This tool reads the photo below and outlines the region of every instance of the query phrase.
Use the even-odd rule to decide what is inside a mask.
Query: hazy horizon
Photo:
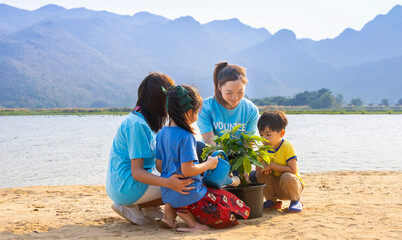
[[[206,0],[201,2],[190,0],[174,0],[170,1],[156,0],[147,1],[139,0],[117,0],[112,2],[105,0],[98,1],[90,0],[83,1],[73,0],[69,1],[41,0],[32,1],[24,0],[0,0],[0,2],[18,8],[28,10],[34,10],[49,4],[59,5],[68,9],[84,7],[91,10],[103,10],[122,15],[133,15],[138,12],[145,11],[171,19],[178,18],[182,16],[192,16],[194,19],[203,24],[215,20],[224,20],[233,18],[237,18],[243,23],[255,28],[263,27],[273,34],[282,29],[287,29],[291,30],[296,34],[297,38],[309,38],[315,40],[319,40],[327,38],[333,38],[337,36],[343,31],[348,28],[359,30],[369,21],[379,14],[386,14],[396,5],[402,5],[402,0],[391,0],[387,1],[371,0],[358,0],[350,2],[345,0],[335,1],[329,1],[311,0],[299,1],[293,0],[284,2],[276,1],[250,0],[245,5],[243,1],[233,0],[235,1],[223,0],[216,2],[210,0]]]

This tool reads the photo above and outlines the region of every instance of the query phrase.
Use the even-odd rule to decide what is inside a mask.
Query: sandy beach
[[[248,220],[240,220],[238,226],[229,229],[204,231],[189,233],[181,233],[166,229],[161,229],[155,224],[144,227],[131,224],[117,215],[109,206],[113,203],[108,197],[103,186],[44,186],[0,189],[0,239],[121,239],[125,238],[140,239],[319,239],[402,239],[402,171],[344,171],[334,172],[301,174],[307,185],[302,197],[304,212],[297,214],[287,213],[289,202],[285,201],[282,210],[264,210],[264,217]]]

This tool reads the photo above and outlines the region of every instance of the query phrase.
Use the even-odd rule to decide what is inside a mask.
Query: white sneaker
[[[159,207],[145,207],[147,208],[142,208],[142,212],[144,216],[153,221],[156,218],[161,218],[163,217],[163,213],[161,208]]]
[[[150,224],[152,222],[147,218],[145,218],[138,206],[139,205],[134,205],[130,206],[117,204],[116,203],[111,206],[114,211],[122,217],[135,224],[143,226],[146,225]]]

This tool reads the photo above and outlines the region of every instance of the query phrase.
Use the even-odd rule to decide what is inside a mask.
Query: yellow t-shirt
[[[280,165],[286,166],[288,161],[295,159],[297,160],[297,156],[294,148],[290,142],[286,140],[282,139],[282,142],[278,148],[278,149],[268,152],[272,153],[275,159],[273,162]],[[302,182],[304,185],[304,181],[301,178],[299,174],[299,169],[297,169],[296,174],[296,175]],[[283,174],[273,170],[273,174],[276,176],[280,176]]]

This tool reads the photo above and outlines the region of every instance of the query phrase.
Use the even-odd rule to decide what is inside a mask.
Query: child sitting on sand
[[[285,114],[280,111],[276,110],[274,111],[266,111],[261,115],[257,124],[260,136],[269,141],[270,142],[263,142],[272,146],[274,150],[269,152],[273,153],[275,160],[268,164],[264,164],[264,168],[256,168],[256,172],[255,176],[258,182],[266,184],[264,191],[264,196],[266,200],[264,203],[264,208],[277,209],[281,209],[282,205],[282,202],[276,200],[290,200],[289,212],[297,213],[302,211],[303,207],[302,203],[300,201],[300,196],[304,188],[304,182],[300,177],[297,162],[297,156],[291,143],[283,138],[285,134],[285,129],[288,122]],[[249,178],[252,179],[252,173]]]
[[[198,112],[202,105],[202,99],[195,89],[184,85],[170,87],[167,92],[167,107],[169,118],[169,124],[158,133],[156,140],[156,167],[161,173],[161,177],[169,177],[175,174],[181,174],[187,178],[191,178],[195,181],[188,187],[196,187],[187,195],[183,195],[173,190],[161,187],[162,199],[165,204],[165,211],[162,219],[155,219],[158,224],[163,227],[175,228],[179,231],[184,231],[205,230],[210,227],[217,228],[226,228],[238,224],[234,213],[248,219],[250,209],[238,198],[234,195],[224,190],[208,188],[202,184],[202,180],[200,174],[207,170],[216,168],[218,161],[218,157],[208,157],[207,161],[199,164],[196,149],[196,141],[194,135],[194,130],[190,125],[194,123],[197,119]],[[175,219],[177,215],[187,223],[188,228],[178,228]]]

